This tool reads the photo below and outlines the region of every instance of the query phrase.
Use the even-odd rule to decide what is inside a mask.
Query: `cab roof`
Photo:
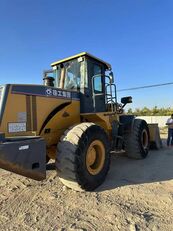
[[[84,56],[87,56],[100,62],[104,64],[105,64],[105,65],[107,69],[111,69],[111,65],[108,63],[92,55],[87,52],[83,52],[78,54],[77,54],[73,56],[71,56],[67,58],[57,61],[52,63],[51,66],[54,66],[67,61],[77,58]]]

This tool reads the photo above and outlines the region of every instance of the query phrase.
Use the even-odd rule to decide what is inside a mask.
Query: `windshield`
[[[81,82],[84,78],[84,64],[85,62],[78,59],[76,59],[60,64],[53,68],[54,69],[55,87],[56,87],[69,90],[79,90],[81,85]]]

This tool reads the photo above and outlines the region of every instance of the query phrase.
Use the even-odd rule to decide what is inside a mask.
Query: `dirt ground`
[[[128,231],[150,230],[155,231],[159,230],[168,231],[173,231],[173,147],[167,148],[164,142],[164,147],[159,151],[151,151],[148,157],[144,160],[132,160],[121,154],[117,155],[112,155],[112,161],[110,171],[103,185],[94,192],[87,192],[83,193],[73,191],[62,185],[56,176],[56,172],[52,163],[47,166],[47,179],[42,182],[37,182],[8,172],[4,170],[0,170],[0,230],[29,230],[55,230],[68,231],[76,230],[80,231],[105,230],[119,230]]]

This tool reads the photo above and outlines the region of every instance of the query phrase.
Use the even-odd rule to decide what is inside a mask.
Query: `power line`
[[[166,86],[169,85],[173,85],[173,82],[167,82],[169,83],[156,84],[152,85],[148,85],[137,87],[123,89],[117,90],[119,92],[124,91],[128,91],[142,89],[156,87]]]

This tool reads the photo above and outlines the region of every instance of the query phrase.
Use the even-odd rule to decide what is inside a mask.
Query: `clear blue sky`
[[[0,0],[0,83],[31,83],[38,84],[42,82],[42,71],[49,68],[50,63],[57,60],[82,51],[87,51],[111,63],[116,77],[117,88],[120,89],[151,84],[169,82],[173,81],[173,0],[64,0]],[[134,100],[133,107],[152,106],[173,106],[173,85],[171,86],[152,89],[125,92],[119,93],[119,98],[126,95],[132,95]]]

